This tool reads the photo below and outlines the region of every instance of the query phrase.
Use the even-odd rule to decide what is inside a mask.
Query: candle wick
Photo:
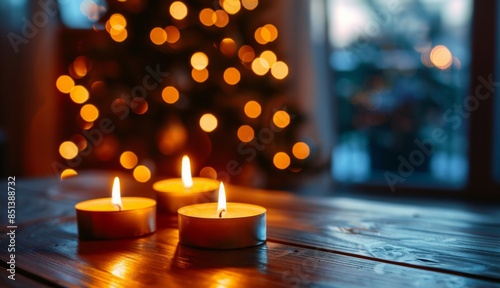
[[[219,213],[219,218],[222,218],[223,212],[224,214],[226,210],[225,209],[221,209]]]
[[[114,206],[119,210],[117,211],[122,211],[122,206],[119,204],[113,204],[113,206]]]

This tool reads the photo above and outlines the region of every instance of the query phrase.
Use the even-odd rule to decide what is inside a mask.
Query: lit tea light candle
[[[199,203],[212,202],[216,201],[217,193],[218,181],[208,178],[192,177],[190,163],[188,156],[183,156],[181,168],[181,178],[168,179],[159,181],[153,184],[153,188],[156,192],[159,210],[168,212],[169,213],[176,213],[178,209],[184,206]]]
[[[266,208],[259,206],[250,204],[226,202],[224,185],[220,182],[219,193],[219,202],[198,204],[183,207],[178,210],[179,242],[184,245],[203,248],[218,249],[231,249],[249,247],[259,245],[266,241]]]
[[[136,197],[121,197],[120,192],[120,185],[119,178],[115,176],[112,191],[112,197],[89,200],[78,203],[75,205],[78,227],[78,233],[80,238],[85,240],[96,239],[113,239],[137,237],[149,234],[155,232],[156,228],[156,201],[150,198]]]

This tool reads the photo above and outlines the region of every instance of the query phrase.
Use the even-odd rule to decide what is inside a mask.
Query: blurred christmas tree
[[[63,99],[67,115],[77,115],[76,121],[65,121],[65,140],[60,147],[60,154],[65,159],[53,168],[66,176],[85,168],[130,169],[137,181],[146,182],[152,177],[179,177],[180,159],[185,153],[191,157],[194,174],[233,182],[257,185],[269,183],[268,174],[284,180],[300,170],[309,154],[308,144],[296,141],[296,128],[300,123],[299,112],[287,103],[284,96],[289,66],[279,57],[281,47],[277,43],[278,31],[274,24],[260,21],[258,16],[272,3],[260,3],[256,0],[182,1],[148,1],[132,0],[108,3],[106,6],[87,0],[85,14],[96,21],[93,30],[81,31],[66,29],[63,34],[64,63],[70,67],[57,80],[58,90],[70,96]]]

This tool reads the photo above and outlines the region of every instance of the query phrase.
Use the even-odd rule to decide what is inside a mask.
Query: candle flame
[[[217,215],[220,219],[221,218],[227,213],[226,204],[226,197],[225,190],[224,186],[222,182],[220,182],[219,191],[218,202],[217,211]]]
[[[191,172],[191,168],[190,161],[188,156],[184,155],[182,159],[182,164],[181,175],[183,186],[187,189],[191,188],[193,186],[193,182]]]
[[[111,198],[112,205],[116,206],[120,212],[123,209],[120,190],[120,182],[118,177],[115,177],[112,189],[112,200]]]

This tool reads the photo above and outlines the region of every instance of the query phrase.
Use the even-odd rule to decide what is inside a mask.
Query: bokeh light
[[[89,60],[84,56],[78,56],[74,61],[72,65],[72,68],[77,78],[81,78],[87,75],[87,73],[89,69]]]
[[[74,80],[69,76],[67,75],[62,75],[58,77],[56,81],[56,86],[59,91],[63,93],[70,93],[73,88],[74,88],[75,84]]]
[[[59,152],[61,156],[65,159],[70,160],[74,158],[78,155],[79,150],[76,144],[71,141],[66,141],[62,143],[61,143],[59,147]]]
[[[216,10],[212,17],[213,17],[215,26],[222,28],[226,26],[229,22],[229,17],[225,11],[223,10]]]
[[[234,55],[235,54],[237,50],[237,46],[234,40],[230,38],[224,38],[220,43],[220,50],[224,55],[229,57]]]
[[[264,37],[263,36],[262,27],[258,27],[260,28],[257,28],[254,34],[254,37],[257,42],[258,43],[263,45],[268,43]],[[270,38],[270,33],[263,35],[266,36],[268,38]]]
[[[242,45],[238,51],[238,57],[239,57],[241,61],[248,63],[252,61],[255,57],[255,52],[253,48],[251,46],[247,45]]]
[[[149,168],[147,166],[143,165],[139,165],[134,169],[133,174],[133,175],[136,181],[143,183],[147,182],[151,177],[151,172]]]
[[[162,91],[162,98],[165,102],[169,104],[173,104],[178,101],[178,100],[180,96],[178,91],[175,87],[171,86],[166,86]]]
[[[200,177],[212,179],[217,179],[217,175],[218,175],[215,169],[211,167],[207,166],[208,167],[203,167],[200,171]]]
[[[271,73],[273,76],[274,77],[279,80],[284,79],[288,74],[288,67],[286,63],[282,61],[278,61],[272,65],[271,69]]]
[[[237,69],[233,67],[228,67],[224,72],[223,77],[226,83],[231,84],[229,85],[234,85],[238,83],[240,81],[241,77],[240,73]]]
[[[270,24],[267,24],[263,26],[263,33],[269,33],[270,35],[269,39],[266,38],[267,42],[271,42],[277,39],[278,35],[278,31],[276,27],[274,25]]]
[[[150,33],[150,38],[153,43],[157,45],[161,45],[165,43],[167,39],[167,35],[166,31],[162,28],[158,27],[156,27],[152,29]]]
[[[250,118],[254,118],[258,117],[261,113],[261,105],[257,102],[252,100],[250,101],[249,101],[245,104],[244,109],[245,114]]]
[[[137,97],[133,99],[131,105],[132,111],[136,114],[141,115],[145,114],[148,110],[149,109],[149,105],[147,101],[143,98],[139,97]]]
[[[120,163],[123,167],[127,169],[131,169],[135,167],[136,166],[138,162],[138,158],[134,152],[130,151],[126,151],[122,153],[120,157]]]
[[[220,84],[221,71],[223,80],[230,85],[236,85],[242,82],[242,73],[246,73],[243,77],[248,76],[249,71],[243,68],[252,69],[250,73],[262,76],[270,72],[275,79],[284,79],[288,74],[288,67],[286,63],[278,60],[276,55],[271,49],[260,53],[263,49],[251,39],[244,39],[234,33],[223,33],[217,42],[209,43],[206,50],[200,46],[191,51],[192,55],[190,61],[192,68],[191,75],[193,80],[199,83],[207,81],[209,74],[209,70],[214,81]],[[99,125],[99,123],[90,123],[97,120],[104,111],[91,104],[100,99],[101,95],[81,85],[76,85],[75,80],[88,76],[90,81],[81,82],[90,89],[90,85],[96,79],[88,72],[97,73],[97,62],[93,62],[94,66],[92,71],[88,58],[81,56],[73,61],[71,68],[75,74],[61,75],[56,82],[57,89],[63,93],[68,93],[72,101],[83,105],[80,109],[80,116],[90,127]],[[191,27],[190,23],[185,22],[188,15],[190,20],[197,22],[193,9],[189,10],[186,3],[191,3],[183,0],[179,1],[173,1],[168,11],[173,19],[184,20],[184,22],[173,22],[175,26],[159,27],[147,26],[146,35],[141,36],[147,40],[147,33],[150,29],[150,41],[156,45],[163,45],[167,43],[177,43],[180,39],[182,30],[183,42],[177,45],[167,45],[162,47],[162,51],[169,51],[174,48],[182,48],[186,41],[190,45],[190,30],[185,27]],[[205,26],[227,27],[229,21],[239,21],[232,24],[241,24],[244,15],[231,16],[241,11],[242,7],[248,10],[254,10],[259,4],[259,0],[218,0],[211,4],[215,7],[203,9],[199,14],[199,21]],[[124,151],[118,145],[113,160],[119,155],[121,166],[127,169],[133,169],[134,178],[140,182],[147,182],[151,177],[151,170],[156,171],[149,163],[138,166],[138,157],[131,151]],[[117,42],[124,41],[128,36],[127,29],[133,26],[126,22],[134,19],[125,17],[121,14],[117,13],[110,16],[105,26],[112,39]],[[255,40],[262,45],[273,41],[277,38],[278,32],[275,26],[270,23],[255,30],[255,25],[252,29],[249,36],[255,31]],[[213,109],[214,114],[208,113],[199,118],[199,125],[204,132],[211,132],[218,128],[218,121],[223,121],[222,115],[217,114]],[[172,86],[162,88],[161,96],[163,101],[168,104],[176,104],[180,98],[179,90]],[[236,135],[241,142],[248,142],[255,139],[255,132],[252,126],[240,124]],[[157,98],[152,98],[149,102],[143,101],[128,103],[130,109],[132,104],[138,108],[131,109],[138,114],[144,114],[150,108],[151,112],[156,111],[155,102]],[[258,118],[262,113],[262,108],[259,102],[253,100],[246,102],[244,108],[245,115],[250,118]],[[304,142],[297,142],[291,151],[285,150],[291,155],[299,159],[303,159],[309,156],[309,147]],[[290,115],[285,111],[279,111],[273,114],[273,122],[277,127],[284,128],[290,124]],[[273,159],[274,165],[280,169],[287,169],[290,164],[290,157],[285,152],[278,152]],[[183,78],[174,84],[182,91],[186,90],[193,82],[189,77],[188,70],[181,73]],[[217,178],[217,171],[211,167],[204,167],[199,173],[205,177]],[[253,94],[244,96],[245,101],[253,98],[265,103],[265,98]],[[229,59],[237,62],[238,58],[243,62],[243,66],[228,67]],[[220,66],[224,67],[224,64],[216,60],[223,55],[230,58],[226,58],[226,70],[219,70]],[[210,33],[215,33],[218,29],[214,28],[201,28]],[[155,135],[158,145],[161,141],[159,128]],[[66,157],[76,157],[78,153],[78,148],[76,154],[65,152]],[[72,139],[68,143],[75,145],[81,150],[80,145]],[[221,51],[210,50],[210,43]],[[172,23],[172,19],[168,15],[167,23]],[[214,11],[217,6],[217,1],[220,5],[219,10]],[[136,35],[131,34],[131,39],[135,41]],[[252,121],[247,118],[248,122],[256,124],[256,120]],[[256,50],[261,54],[256,59]],[[246,45],[240,46],[246,42],[254,46]],[[195,5],[196,11],[201,7]],[[165,103],[159,106],[165,108]],[[96,25],[95,30],[101,28]],[[91,100],[89,90],[93,96]],[[149,48],[154,47],[150,43]],[[174,109],[171,105],[168,109]],[[180,104],[175,106],[180,108]],[[234,139],[234,129],[232,133]],[[196,52],[197,50],[205,52]],[[223,32],[221,28],[219,32]],[[165,125],[162,129],[166,129]]]
[[[67,178],[71,177],[76,176],[78,175],[77,171],[73,169],[68,168],[64,170],[63,170],[60,176],[61,180],[67,179]]]
[[[241,5],[240,0],[221,0],[219,1],[221,6],[227,13],[232,15],[235,14],[240,11],[241,7]]]
[[[296,142],[292,148],[292,152],[294,156],[298,159],[304,159],[308,157],[310,153],[310,149],[308,145],[304,142]]]
[[[190,61],[193,68],[197,70],[202,70],[206,68],[208,66],[209,60],[205,53],[201,52],[195,52],[191,57],[191,61]]]
[[[211,132],[216,129],[217,125],[218,125],[218,121],[216,117],[212,114],[209,113],[202,115],[199,122],[201,129],[206,132]]]
[[[270,31],[267,28],[263,27],[259,29],[260,34],[260,38],[263,43],[259,42],[261,44],[265,44],[269,42],[270,42],[272,36]]]
[[[125,28],[123,29],[115,29],[115,27],[112,27],[110,33],[111,38],[116,42],[122,42],[127,39],[128,34],[127,30]]]
[[[84,120],[88,122],[92,122],[96,120],[97,119],[99,115],[99,111],[96,106],[95,106],[91,104],[87,104],[83,106],[82,106],[80,111],[80,115],[82,118]]]
[[[116,14],[111,15],[105,25],[106,29],[106,30],[110,35],[113,40],[117,42],[122,42],[127,38],[128,34],[126,27],[127,23],[125,17],[118,13],[114,13]]]
[[[277,57],[275,53],[269,50],[265,50],[267,51],[262,52],[260,56],[261,59],[265,59],[267,61],[268,65],[268,67],[272,67],[276,62],[277,61]]]
[[[244,8],[248,10],[252,10],[256,8],[258,5],[258,0],[241,0],[241,3]]]
[[[239,127],[237,133],[238,139],[243,142],[249,142],[253,140],[255,135],[254,131],[252,127],[248,125],[243,125]]]
[[[209,76],[209,73],[207,69],[199,70],[193,68],[191,72],[191,75],[194,80],[199,83],[201,83],[207,80]]]
[[[254,58],[256,59],[260,62],[259,64],[265,69],[266,69],[268,72],[271,67],[268,61],[264,58],[258,57],[259,58]]]
[[[73,88],[70,92],[70,97],[72,100],[73,101],[78,104],[82,104],[86,102],[89,98],[89,93],[87,89],[83,86],[79,85],[77,85],[73,87]]]
[[[259,57],[253,60],[251,66],[253,72],[257,75],[262,76],[266,74],[269,70],[268,62],[266,60]]]
[[[112,27],[116,27],[115,29],[119,30],[121,26],[123,28],[125,28],[127,26],[127,22],[125,18],[122,14],[116,13],[112,15],[111,15],[108,21],[109,23],[110,28]],[[108,31],[109,33],[109,30]]]
[[[126,31],[125,27],[118,25],[114,25],[116,26],[111,26],[109,33],[111,36],[115,36],[120,34],[122,31]],[[117,41],[120,42],[122,41]]]
[[[437,45],[439,46],[434,47],[430,53],[430,59],[433,64],[438,68],[443,70],[449,68],[451,65],[453,61],[453,57],[451,52],[450,51],[446,46],[442,45]]]
[[[254,34],[254,37],[257,42],[258,43],[263,45],[273,41],[278,37],[278,31],[276,27],[271,24],[267,24],[262,27],[257,28]]]
[[[284,152],[279,152],[275,154],[273,158],[273,162],[276,168],[283,170],[289,167],[291,161],[289,155]]]
[[[169,43],[176,43],[180,38],[180,31],[174,26],[167,26],[165,29],[166,34],[167,32],[167,37],[166,41]]]
[[[188,11],[187,7],[183,2],[179,1],[174,1],[170,6],[169,11],[172,17],[177,20],[181,20],[185,18],[187,15]]]
[[[126,27],[127,27],[127,21],[123,15],[119,13],[114,13],[116,14],[111,15],[105,25],[106,29],[113,40],[117,42],[122,42],[126,39],[128,35]]]
[[[206,8],[202,10],[199,15],[199,19],[202,24],[206,26],[211,26],[215,24],[216,18],[215,12],[211,9],[210,8]]]
[[[273,116],[273,122],[276,126],[280,128],[284,128],[288,126],[290,123],[290,116],[287,112],[283,110],[278,110]]]

